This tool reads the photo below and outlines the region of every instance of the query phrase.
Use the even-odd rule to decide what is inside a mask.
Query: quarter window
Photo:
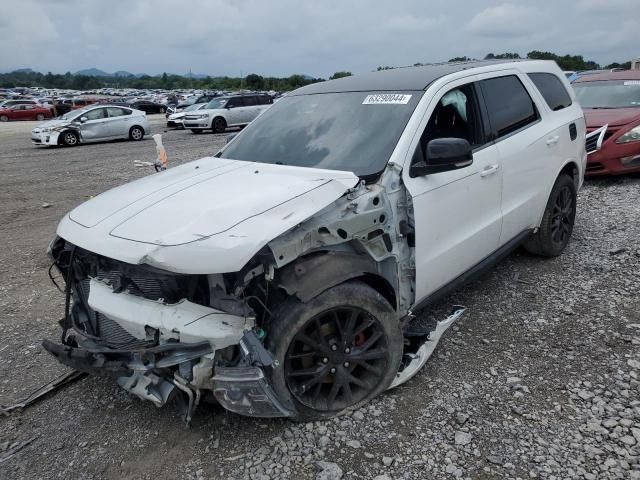
[[[531,124],[538,120],[538,112],[532,99],[522,83],[515,75],[501,77],[484,80],[480,82],[489,116],[492,129],[498,138],[506,136]]]
[[[551,110],[556,111],[569,107],[572,103],[570,96],[566,89],[560,80],[556,75],[549,73],[530,73],[528,75],[542,95]]]

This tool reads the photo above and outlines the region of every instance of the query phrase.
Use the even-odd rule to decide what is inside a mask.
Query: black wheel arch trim
[[[397,293],[394,287],[379,273],[376,261],[367,256],[346,252],[327,251],[299,258],[290,264],[279,270],[276,277],[276,283],[290,295],[294,295],[305,303],[331,288],[350,280],[359,279],[373,288],[385,298],[395,310]],[[393,298],[388,298],[393,291]],[[385,287],[379,289],[379,284]]]

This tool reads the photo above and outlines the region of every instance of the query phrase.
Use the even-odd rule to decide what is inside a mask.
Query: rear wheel
[[[144,131],[141,127],[137,126],[135,126],[130,129],[129,138],[134,141],[139,141],[143,139],[144,135]]]
[[[570,176],[563,174],[558,177],[548,200],[541,224],[538,232],[525,241],[524,246],[527,251],[534,254],[549,257],[559,256],[565,249],[571,236],[575,222],[577,193],[574,181]]]
[[[397,373],[402,355],[403,339],[398,320],[392,307],[380,294],[368,286],[359,282],[348,282],[329,289],[307,303],[291,298],[277,312],[267,334],[266,346],[274,355],[280,366],[272,371],[272,383],[278,397],[295,410],[295,420],[306,421],[331,417],[362,405],[386,389]]]
[[[227,127],[227,124],[224,118],[220,117],[216,117],[212,122],[212,130],[216,133],[224,133]]]
[[[164,114],[166,112],[166,108],[164,107],[160,107],[160,110],[159,110],[161,114]]]
[[[77,134],[75,132],[71,131],[67,131],[63,133],[62,139],[62,143],[66,146],[75,146],[79,143],[79,139]]]

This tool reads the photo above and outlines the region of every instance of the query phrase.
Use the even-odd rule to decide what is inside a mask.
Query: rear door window
[[[233,97],[228,100],[226,107],[229,108],[234,108],[239,107],[244,105],[241,97]]]
[[[122,116],[126,114],[124,109],[119,108],[115,107],[109,107],[107,108],[108,116],[109,118],[118,117]]]
[[[556,75],[549,73],[530,73],[528,75],[542,95],[551,110],[558,111],[571,106],[572,102],[570,96],[562,82]]]
[[[99,108],[88,111],[84,116],[89,120],[96,120],[105,118],[105,108]]]
[[[248,96],[243,98],[245,106],[254,106],[258,105],[258,102],[256,97],[254,96]]]
[[[492,129],[498,139],[524,128],[538,120],[539,116],[534,102],[518,77],[513,75],[483,80],[479,82],[482,90]]]

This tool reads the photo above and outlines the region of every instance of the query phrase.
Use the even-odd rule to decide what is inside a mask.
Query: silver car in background
[[[190,105],[183,110],[179,112],[168,115],[167,120],[167,127],[178,128],[184,129],[184,116],[190,112],[194,111],[199,110],[207,106],[207,103],[200,103],[198,104]]]
[[[145,112],[122,106],[94,105],[80,110],[73,110],[58,118],[44,123],[33,129],[31,134],[32,142],[36,145],[56,145],[74,146],[81,143],[119,139],[130,139],[136,141],[142,140],[151,130]]]

